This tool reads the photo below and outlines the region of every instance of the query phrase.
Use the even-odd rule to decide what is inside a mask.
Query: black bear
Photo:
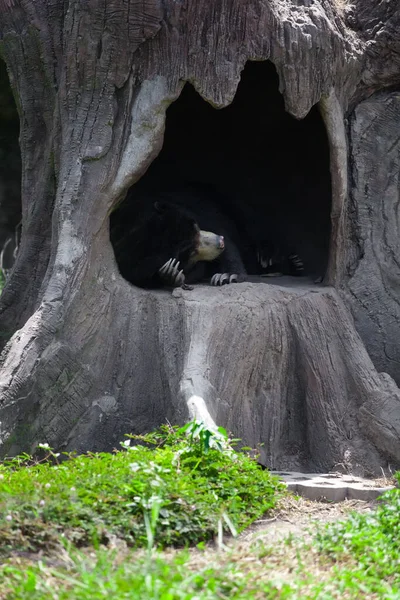
[[[119,268],[123,277],[132,283],[141,287],[150,288],[160,287],[165,285],[189,287],[186,284],[201,281],[208,273],[211,285],[221,285],[235,282],[245,273],[239,252],[232,242],[219,232],[218,234],[205,230],[196,213],[185,204],[184,199],[174,195],[173,202],[167,195],[155,201],[147,198],[144,203],[134,202],[135,211],[126,204],[125,212],[120,212],[118,222],[112,222],[111,235]],[[217,215],[214,207],[208,207],[202,202],[200,220],[207,221],[207,213],[214,226],[223,220]],[[206,267],[211,262],[213,266],[211,273]],[[222,230],[226,229],[221,222]]]
[[[241,196],[239,202],[236,194],[228,195],[221,190],[210,184],[197,181],[183,184],[170,195],[170,200],[184,209],[190,209],[196,217],[201,229],[209,229],[224,234],[227,249],[219,261],[225,263],[221,270],[235,271],[241,277],[247,273],[267,277],[281,275],[300,276],[305,274],[305,267],[303,262],[290,242],[286,233],[281,227],[277,227],[276,221],[268,218],[265,208],[259,207],[258,211],[252,206],[251,202]],[[214,263],[208,266],[201,262],[203,269],[210,271],[218,266]]]

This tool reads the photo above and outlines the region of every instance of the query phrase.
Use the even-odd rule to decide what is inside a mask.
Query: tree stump
[[[261,462],[271,468],[339,469],[374,475],[389,464],[400,465],[400,393],[392,378],[399,382],[397,330],[398,316],[397,222],[399,142],[391,127],[397,113],[397,93],[383,90],[400,82],[399,34],[400,8],[364,0],[347,7],[333,0],[307,2],[250,0],[146,1],[139,4],[121,0],[57,3],[47,0],[0,0],[0,53],[7,67],[19,114],[22,163],[22,239],[14,268],[0,299],[0,331],[5,344],[0,363],[0,442],[2,455],[31,450],[40,441],[57,448],[102,450],[114,447],[126,432],[148,430],[168,419],[180,423],[196,414],[229,428],[248,445],[261,444]],[[330,163],[330,229],[324,286],[284,279],[274,284],[255,280],[220,289],[202,286],[190,291],[145,291],[128,284],[119,273],[109,235],[109,216],[143,176],[162,149],[167,108],[179,97],[186,82],[190,82],[201,97],[217,110],[232,104],[246,62],[270,60],[275,66],[286,112],[301,120],[317,105],[325,125]],[[378,148],[380,160],[375,169],[368,167]],[[373,283],[366,267],[373,265]],[[377,238],[384,231],[384,244]]]

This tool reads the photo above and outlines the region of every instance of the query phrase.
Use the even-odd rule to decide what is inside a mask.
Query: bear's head
[[[170,240],[169,245],[174,249],[170,256],[179,260],[182,268],[189,268],[198,262],[203,261],[213,261],[224,251],[225,245],[223,236],[207,231],[201,230],[198,225],[194,217],[179,206],[174,205],[168,202],[156,202],[154,206],[162,231],[159,232],[164,238]]]

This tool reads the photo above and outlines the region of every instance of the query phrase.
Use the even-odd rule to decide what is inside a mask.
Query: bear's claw
[[[281,276],[284,274],[280,270],[276,268],[278,266],[279,260],[277,257],[273,257],[271,251],[267,254],[262,250],[257,251],[257,259],[259,266],[264,269],[268,271],[261,273],[261,277],[272,277]],[[271,250],[270,248],[267,249]]]
[[[212,276],[211,281],[211,285],[216,286],[221,286],[226,284],[237,283],[238,278],[237,274],[221,273],[217,273]]]
[[[263,250],[257,252],[257,260],[260,267],[265,271],[261,273],[261,277],[272,277],[281,276],[285,273],[291,275],[303,275],[305,270],[303,261],[300,256],[294,253],[287,256],[282,254],[274,253],[265,254]],[[282,271],[282,267],[284,267]]]
[[[180,262],[176,259],[171,258],[160,268],[158,272],[162,280],[166,285],[170,285],[174,287],[183,286],[185,283],[185,276],[182,269],[179,271]]]
[[[303,271],[304,273],[304,264],[301,258],[296,254],[290,254],[289,259],[290,263],[293,269],[296,274],[302,274]]]

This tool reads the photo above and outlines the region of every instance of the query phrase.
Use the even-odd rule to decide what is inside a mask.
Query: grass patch
[[[387,585],[400,587],[400,489],[394,489],[382,495],[381,502],[374,512],[367,514],[361,514],[353,513],[347,520],[327,526],[325,530],[317,533],[315,540],[316,547],[320,553],[328,556],[331,560],[343,562],[350,561],[356,564],[351,571],[344,570],[339,577],[342,584],[347,586],[359,584],[372,592],[387,593]],[[386,597],[400,598],[400,591],[394,596],[379,596]]]
[[[394,563],[388,561],[388,569],[381,564],[375,569],[374,564],[376,531],[377,523],[386,523],[396,513],[398,490],[386,494],[385,504],[380,505],[376,513],[350,516],[348,520],[328,526],[314,533],[310,541],[290,538],[271,546],[256,539],[249,543],[234,541],[229,549],[217,552],[213,549],[157,552],[133,551],[123,544],[112,551],[103,548],[78,550],[70,546],[56,557],[63,564],[53,566],[17,558],[0,568],[0,598],[6,600],[100,600],[110,598],[137,600],[257,600],[321,600],[340,599],[399,600],[400,571],[392,568]],[[361,526],[365,527],[364,544],[356,544],[355,552],[349,552],[349,541]],[[387,551],[396,561],[395,548],[398,541],[389,540]],[[384,538],[380,541],[383,550]]]
[[[7,598],[17,598],[21,600],[38,600],[53,598],[58,600],[127,599],[150,599],[165,600],[202,598],[211,600],[217,598],[238,598],[244,588],[244,582],[228,576],[226,570],[219,572],[211,567],[191,572],[187,564],[187,554],[179,555],[168,561],[155,556],[150,562],[145,558],[137,558],[133,561],[128,560],[120,564],[110,563],[110,556],[103,552],[98,552],[95,559],[89,559],[82,555],[75,555],[68,571],[49,569],[42,565],[26,567],[6,567],[3,571],[3,576],[7,581],[3,585],[4,590],[8,587],[10,594]]]
[[[111,453],[90,453],[75,457],[71,456],[59,464],[52,464],[60,458],[47,448],[45,460],[38,462],[26,455],[0,464],[0,548],[3,553],[13,550],[34,551],[55,549],[60,543],[61,536],[78,546],[105,543],[112,536],[116,536],[134,547],[159,545],[188,546],[207,540],[224,530],[239,531],[275,505],[277,491],[283,489],[280,483],[246,454],[234,452],[227,442],[224,431],[216,437],[201,424],[179,430],[165,427],[161,432],[140,438],[146,445],[130,446],[130,440],[124,442],[122,450]]]
[[[99,600],[111,598],[138,600],[302,600],[359,599],[400,600],[400,489],[387,492],[373,512],[355,513],[341,521],[314,528],[306,538],[292,536],[273,545],[265,543],[256,530],[249,541],[228,539],[218,552],[203,542],[226,531],[240,530],[274,505],[282,487],[245,454],[234,452],[227,442],[225,434],[214,435],[201,424],[194,423],[178,431],[171,428],[140,438],[141,445],[133,447],[125,443],[123,449],[112,454],[90,454],[70,458],[60,464],[51,464],[60,458],[49,450],[43,462],[32,461],[31,457],[21,457],[0,465],[0,547],[8,549],[9,555],[0,566],[0,600]],[[197,548],[178,550],[167,549],[170,544],[177,546],[197,544]]]

